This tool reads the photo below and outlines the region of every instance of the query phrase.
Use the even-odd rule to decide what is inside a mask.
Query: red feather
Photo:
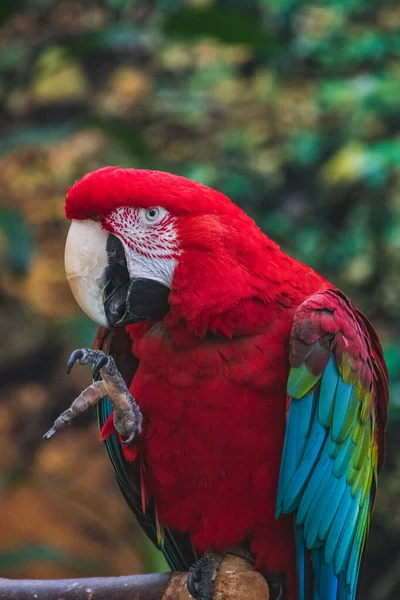
[[[222,194],[186,179],[166,173],[108,167],[85,177],[69,190],[65,212],[70,219],[100,218],[119,206],[163,206],[179,218],[177,228],[181,256],[175,270],[170,297],[170,310],[162,324],[147,323],[126,327],[132,339],[132,352],[140,361],[130,388],[144,415],[143,432],[137,446],[145,468],[142,474],[148,497],[154,500],[160,525],[189,534],[196,551],[234,548],[249,540],[258,567],[266,572],[286,573],[288,580],[290,600],[296,599],[296,563],[292,516],[286,515],[274,520],[279,472],[286,424],[286,388],[289,370],[289,346],[294,314],[306,299],[332,286],[313,270],[286,255],[258,229],[252,220]],[[297,318],[294,328],[298,328],[298,353],[304,359],[303,348],[319,339],[321,330],[329,333],[332,324],[327,307],[318,307],[316,301],[314,322]],[[359,337],[370,339],[370,360],[377,362],[377,376],[384,398],[387,391],[386,372],[379,344],[371,326],[359,317]],[[320,372],[327,360],[329,349],[329,335],[320,354],[310,358],[310,369]],[[386,399],[380,409],[380,436],[386,419]],[[109,433],[110,425],[106,422],[103,434]],[[339,325],[346,331],[346,318]]]
[[[209,213],[218,214],[227,210],[233,213],[240,211],[222,193],[182,177],[165,172],[134,169],[123,169],[108,166],[88,174],[78,181],[73,187],[69,189],[66,201],[66,215],[68,219],[86,219],[104,215],[121,206],[136,206],[149,207],[161,205],[177,214],[198,213]]]

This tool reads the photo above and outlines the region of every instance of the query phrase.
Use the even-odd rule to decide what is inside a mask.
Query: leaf
[[[35,245],[32,231],[19,213],[9,208],[0,207],[0,229],[6,241],[6,260],[10,268],[16,275],[21,276],[26,274],[31,263]]]
[[[367,160],[367,150],[363,145],[357,142],[350,142],[336,153],[324,166],[322,170],[322,177],[325,183],[332,185],[342,182],[352,182],[361,178],[362,174],[365,169]]]
[[[385,345],[384,350],[385,360],[388,368],[389,374],[390,379],[400,381],[400,345]]]
[[[4,136],[0,143],[0,155],[7,153],[20,146],[54,143],[58,141],[77,130],[81,124],[81,120],[77,119],[72,119],[57,124],[57,125],[44,127],[40,126],[32,126],[26,125],[16,128],[8,135]]]
[[[68,55],[73,58],[83,59],[95,55],[101,54],[107,51],[122,52],[127,50],[133,52],[139,45],[150,45],[150,37],[146,29],[139,30],[133,25],[126,23],[121,24],[115,24],[107,28],[91,33],[85,34],[73,42],[69,43],[65,50]]]
[[[300,132],[296,132],[288,142],[288,148],[289,154],[293,161],[300,165],[308,166],[314,164],[319,160],[321,153],[321,141],[319,136],[307,131]]]
[[[15,14],[22,11],[27,3],[26,0],[15,0],[12,2],[0,2],[0,25]]]
[[[102,131],[119,144],[133,157],[139,157],[149,162],[152,158],[152,152],[147,143],[141,131],[134,128],[134,126],[128,127],[125,122],[111,119],[102,119],[95,117],[88,118],[88,124],[92,126],[96,126]]]
[[[276,41],[274,34],[266,29],[259,18],[249,12],[241,11],[225,7],[210,6],[205,8],[187,7],[181,9],[167,17],[164,26],[164,34],[181,38],[193,40],[193,38],[206,37],[213,37],[227,44],[248,44],[255,48],[262,50],[270,48]]]

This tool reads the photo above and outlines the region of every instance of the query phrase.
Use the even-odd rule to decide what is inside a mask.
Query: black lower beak
[[[110,234],[107,244],[107,249],[109,264],[107,268],[107,278],[109,282],[104,291],[104,308],[109,327],[117,327],[140,322],[149,319],[162,319],[168,311],[169,307],[168,299],[170,291],[168,287],[157,281],[151,279],[139,278],[130,280],[123,246],[119,239]]]

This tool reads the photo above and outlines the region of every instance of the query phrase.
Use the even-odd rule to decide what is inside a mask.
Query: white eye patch
[[[124,247],[130,278],[146,278],[155,280],[171,288],[173,274],[180,251],[177,239],[176,224],[177,218],[169,213],[165,208],[157,206],[148,208],[130,207],[125,206],[114,210],[105,221],[105,227],[122,241]]]

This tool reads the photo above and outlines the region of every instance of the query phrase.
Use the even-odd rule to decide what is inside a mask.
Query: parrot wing
[[[162,528],[158,522],[154,504],[145,498],[145,492],[142,485],[141,468],[141,461],[127,462],[124,458],[121,444],[116,434],[112,434],[107,437],[104,442],[120,488],[124,497],[145,533],[159,550],[161,550],[167,562],[172,570],[181,571],[188,570],[197,558],[188,537],[180,533],[174,532],[167,528]],[[129,387],[138,366],[139,362],[132,353],[132,345],[129,336],[123,328],[110,330],[100,327],[94,343],[94,349],[100,349],[114,357],[117,367]],[[98,423],[101,430],[112,412],[112,405],[108,398],[104,396],[96,407]]]
[[[356,309],[348,298],[338,290],[330,289],[315,294],[299,307],[294,318],[291,336],[287,423],[281,466],[277,502],[277,514],[295,512],[295,526],[299,590],[299,600],[354,600],[375,496],[377,473],[383,461],[384,439],[388,400],[388,375],[381,346],[373,327],[362,313]]]

